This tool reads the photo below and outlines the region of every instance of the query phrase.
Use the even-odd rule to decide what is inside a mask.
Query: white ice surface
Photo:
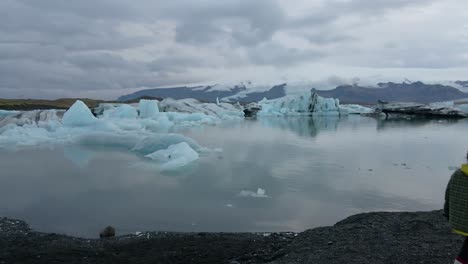
[[[159,150],[144,156],[162,164],[160,165],[161,170],[174,170],[187,165],[195,161],[199,158],[199,154],[193,149],[185,142],[180,143],[171,145],[166,149]]]

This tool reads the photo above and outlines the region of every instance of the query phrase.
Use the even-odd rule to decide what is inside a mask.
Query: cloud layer
[[[166,86],[224,79],[239,80],[285,76],[315,79],[338,74],[353,75],[383,73],[389,68],[410,72],[416,69],[437,69],[429,72],[444,72],[468,68],[468,2],[456,0],[439,1],[433,0],[298,0],[294,1],[282,0],[203,0],[199,1],[181,0],[166,1],[158,0],[84,0],[78,1],[38,0],[1,0],[0,5],[0,97],[44,97],[83,96],[113,98],[122,93],[144,87]]]

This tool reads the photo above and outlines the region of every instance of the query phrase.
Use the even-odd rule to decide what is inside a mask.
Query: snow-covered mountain
[[[232,85],[223,85],[191,86],[149,89],[143,90],[127,95],[122,96],[117,99],[120,101],[128,101],[143,97],[167,98],[178,99],[186,99],[191,98],[206,102],[216,102],[217,98],[222,101],[247,103],[259,101],[264,98],[271,99],[279,98],[286,95],[285,90],[286,84],[272,85],[274,86],[252,86],[249,82]]]
[[[254,85],[250,82],[247,82],[234,85],[223,85],[191,86],[164,88],[159,88],[142,90],[128,95],[121,96],[118,100],[123,101],[133,100],[138,98],[145,97],[165,98],[182,99],[191,98],[206,102],[215,102],[218,100],[228,102],[238,102],[243,103],[258,102],[264,98],[269,99],[274,99],[283,97],[289,94],[308,91],[314,89],[318,95],[329,98],[335,98],[345,103],[375,104],[377,100],[392,101],[406,101],[422,103],[426,103],[442,101],[448,101],[468,98],[468,93],[462,91],[468,90],[468,81],[441,82],[445,84],[430,84],[417,81],[413,82],[406,81],[401,83],[388,82],[384,83],[379,83],[373,86],[361,86],[356,84],[350,85],[341,85],[331,90],[321,90],[312,83],[300,84],[284,83],[269,85]]]

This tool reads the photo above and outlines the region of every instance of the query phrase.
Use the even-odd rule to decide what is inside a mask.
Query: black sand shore
[[[463,238],[451,233],[450,229],[440,210],[431,212],[399,213],[371,213],[352,216],[332,226],[312,229],[297,234],[289,233],[258,234],[254,233],[181,233],[147,232],[136,235],[129,235],[103,240],[84,239],[55,234],[42,233],[31,230],[24,221],[0,218],[0,264],[21,263],[182,263],[273,263],[277,264],[284,263],[374,263],[452,263],[462,244]]]

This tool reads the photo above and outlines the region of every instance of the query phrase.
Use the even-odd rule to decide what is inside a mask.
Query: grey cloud
[[[175,13],[182,12],[181,20],[178,24],[178,29],[176,39],[181,42],[189,41],[189,43],[198,42],[205,40],[212,40],[218,38],[224,40],[233,41],[238,45],[254,45],[264,41],[270,40],[273,34],[281,28],[286,15],[276,2],[267,0],[251,1],[244,0],[236,1],[228,0],[230,1],[206,1],[201,5],[191,3],[182,11],[172,11]]]
[[[311,11],[309,15],[299,18],[293,18],[288,21],[288,26],[293,28],[302,27],[320,26],[331,23],[340,18],[351,15],[359,15],[365,17],[370,17],[379,16],[386,12],[393,10],[398,10],[413,6],[428,5],[436,0],[358,0],[342,1],[332,0],[324,2],[325,4],[320,8]]]
[[[306,39],[315,44],[322,45],[332,44],[340,42],[347,42],[351,41],[355,39],[356,38],[347,34],[334,32],[332,31],[329,32],[321,30],[319,31],[313,32],[305,34],[304,35]]]
[[[288,48],[278,44],[271,43],[267,43],[249,50],[248,56],[253,63],[261,65],[271,65],[279,67],[284,67],[293,65],[302,62],[313,62],[319,59],[325,55],[325,54],[312,50],[303,50],[292,48]]]
[[[216,40],[217,38],[224,37],[228,34],[222,30],[211,23],[205,22],[193,22],[191,23],[187,22],[183,22],[176,26],[176,32],[175,30],[176,35],[175,40],[178,42],[199,45],[205,44],[209,44]]]
[[[0,5],[0,96],[26,93],[36,97],[45,92],[49,97],[55,91],[59,94],[71,94],[81,92],[108,94],[120,90],[203,81],[211,81],[210,73],[223,71],[230,76],[236,76],[236,70],[249,67],[285,69],[311,62],[331,63],[337,65],[383,67],[457,67],[466,65],[466,44],[446,34],[443,40],[422,35],[420,43],[409,39],[395,40],[382,34],[382,45],[371,36],[380,32],[362,30],[376,21],[384,21],[386,16],[406,8],[430,6],[436,0],[337,0],[323,1],[323,6],[309,12],[305,17],[290,16],[276,0],[204,0],[200,1],[182,0],[91,0],[71,1],[49,0],[1,0]],[[355,18],[357,24],[340,23],[350,17]],[[145,28],[144,32],[134,32],[130,25]],[[386,28],[396,34],[395,29]]]

